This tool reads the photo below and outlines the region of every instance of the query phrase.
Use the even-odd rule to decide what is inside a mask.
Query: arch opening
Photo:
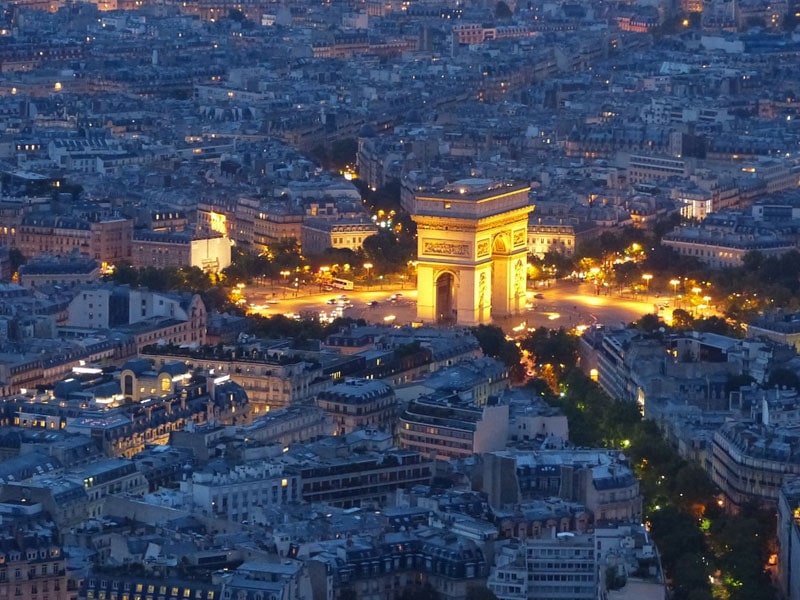
[[[449,272],[444,272],[437,277],[435,286],[436,288],[436,308],[437,322],[442,323],[455,323],[457,316],[454,304],[455,278],[453,274]]]

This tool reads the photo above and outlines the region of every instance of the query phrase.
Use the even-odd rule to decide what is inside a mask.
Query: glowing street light
[[[370,262],[366,262],[362,265],[367,272],[366,278],[368,287],[369,287],[370,281],[370,274],[372,267],[373,269],[373,264]]]
[[[291,271],[287,270],[284,270],[280,272],[280,274],[283,278],[284,282],[284,299],[286,296],[286,286],[288,279],[289,275],[291,275]]]
[[[673,286],[673,291],[674,295],[677,295],[677,287],[680,283],[680,279],[672,279],[668,282]]]
[[[641,278],[645,281],[646,293],[649,293],[649,286],[650,282],[653,278],[653,274],[643,274]]]

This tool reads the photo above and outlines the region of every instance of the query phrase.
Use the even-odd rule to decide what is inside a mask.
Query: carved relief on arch
[[[495,235],[493,240],[492,249],[492,253],[506,253],[511,250],[511,246],[508,234],[505,232]]]

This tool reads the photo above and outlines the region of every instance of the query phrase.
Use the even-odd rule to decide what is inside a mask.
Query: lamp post
[[[680,283],[680,279],[673,279],[675,278],[671,279],[669,283],[673,286],[673,295],[677,295],[677,287]]]
[[[599,267],[593,267],[589,270],[592,276],[592,280],[594,287],[595,295],[599,295],[600,285],[598,278],[600,271]]]
[[[696,298],[691,300],[694,304],[695,303],[699,304],[697,297],[703,289],[699,287],[693,287],[691,290],[693,294],[694,294]],[[694,316],[694,311],[693,314]]]
[[[280,273],[283,278],[284,282],[284,287],[283,285],[284,291],[284,298],[286,298],[286,289],[288,278],[288,276],[292,273],[288,270],[284,270],[280,272]]]
[[[651,279],[652,281],[653,275],[651,274],[644,274],[643,273],[642,278],[645,282],[646,291],[646,295],[649,295],[649,286]]]
[[[367,272],[366,278],[367,280],[367,286],[369,290],[370,282],[370,274],[372,267],[373,269],[373,264],[370,262],[366,262],[362,265]]]

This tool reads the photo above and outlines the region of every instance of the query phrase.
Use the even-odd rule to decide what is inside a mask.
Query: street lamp
[[[677,287],[680,283],[680,279],[671,279],[669,283],[673,286],[673,291],[674,295],[677,295]]]
[[[366,262],[362,265],[367,272],[366,278],[367,280],[367,285],[369,289],[370,277],[370,272],[374,265],[370,262]]]
[[[284,299],[286,296],[286,288],[288,277],[291,273],[292,272],[288,270],[284,270],[280,272],[280,274],[283,278],[284,282]]]
[[[652,281],[653,275],[651,274],[644,274],[643,273],[642,278],[645,282],[646,289],[646,293],[649,293],[649,286],[651,279]]]

